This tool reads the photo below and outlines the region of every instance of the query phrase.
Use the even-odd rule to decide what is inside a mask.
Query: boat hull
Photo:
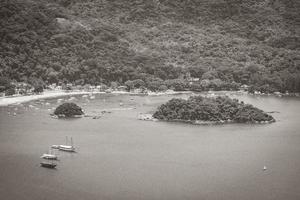
[[[47,156],[41,156],[41,158],[48,160],[58,160],[58,158],[57,157]]]
[[[51,148],[54,149],[59,149],[59,146],[61,145],[52,145]]]
[[[71,152],[75,152],[75,148],[73,146],[65,145],[59,145],[59,148],[58,149],[62,151]]]
[[[57,156],[54,154],[43,154],[41,157],[41,158],[51,160],[57,160]]]
[[[41,165],[41,167],[50,168],[51,169],[56,168],[57,165],[52,163],[42,163],[44,162],[40,163]]]
[[[75,148],[67,148],[59,147],[58,149],[62,151],[71,152],[75,152]]]

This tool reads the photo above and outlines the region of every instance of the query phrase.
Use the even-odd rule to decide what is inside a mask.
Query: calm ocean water
[[[139,113],[153,112],[158,105],[175,96],[140,96],[101,94],[94,99],[88,101],[80,95],[74,102],[83,107],[86,112],[92,115],[97,115],[106,109],[112,113],[105,113],[100,119],[84,118],[67,120],[51,118],[49,114],[54,110],[47,110],[58,105],[57,99],[31,102],[23,105],[0,107],[0,195],[2,199],[11,200],[21,199],[26,200],[56,199],[63,200],[83,199],[87,200],[110,199],[114,200],[157,199],[165,199],[176,200],[191,199],[195,200],[204,199],[212,200],[227,199],[232,199],[296,200],[300,199],[300,99],[289,97],[282,98],[274,97],[257,97],[249,95],[231,95],[247,103],[250,103],[266,111],[278,111],[272,114],[277,121],[276,123],[260,125],[240,124],[232,124],[212,126],[198,126],[189,124],[142,121],[136,120]],[[46,153],[52,144],[65,144],[65,136],[72,137],[79,153],[69,153],[57,152],[60,159],[56,171],[39,167],[41,153]],[[188,98],[187,94],[176,97]],[[70,97],[63,97],[64,101]],[[264,165],[268,169],[263,171]]]

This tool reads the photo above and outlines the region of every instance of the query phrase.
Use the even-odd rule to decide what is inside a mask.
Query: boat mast
[[[71,147],[73,147],[73,140],[71,136]]]

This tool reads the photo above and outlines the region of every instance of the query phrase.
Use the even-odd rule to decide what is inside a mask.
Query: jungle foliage
[[[95,84],[116,82],[122,84],[129,80],[141,80],[148,86],[157,89],[158,82],[164,82],[162,88],[167,87],[167,81],[192,77],[199,78],[203,82],[192,86],[197,90],[208,88],[234,89],[237,84],[246,84],[251,86],[251,90],[256,90],[268,92],[281,91],[300,92],[299,35],[300,3],[296,0],[186,0],[112,0],[108,1],[96,0],[0,0],[0,76],[9,78],[15,81],[32,82],[37,79],[45,84],[56,83]]]
[[[58,116],[70,117],[79,116],[77,115],[82,115],[84,114],[82,110],[79,106],[74,103],[64,103],[60,105],[55,109],[54,114]]]
[[[172,99],[166,103],[161,105],[153,115],[153,117],[162,120],[172,121],[176,120],[183,121],[197,121],[195,120],[205,121],[220,122],[231,121],[239,123],[245,123],[250,122],[250,123],[267,121],[268,122],[274,121],[274,118],[261,110],[249,104],[245,104],[242,102],[240,102],[236,99],[231,99],[228,97],[222,97],[212,98],[197,96],[191,96],[188,100],[180,99]]]

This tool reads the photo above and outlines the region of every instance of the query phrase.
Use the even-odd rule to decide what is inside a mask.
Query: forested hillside
[[[46,84],[62,82],[80,84],[95,84],[117,82],[121,84],[129,80],[141,79],[147,86],[159,86],[173,82],[179,82],[190,75],[195,78],[200,78],[199,83],[193,83],[191,87],[199,90],[207,88],[222,89],[229,89],[241,84],[251,85],[251,90],[259,90],[263,92],[285,91],[294,92],[300,92],[300,1],[296,0],[117,0],[0,0],[0,76],[7,77],[12,80],[32,83],[38,81]]]

